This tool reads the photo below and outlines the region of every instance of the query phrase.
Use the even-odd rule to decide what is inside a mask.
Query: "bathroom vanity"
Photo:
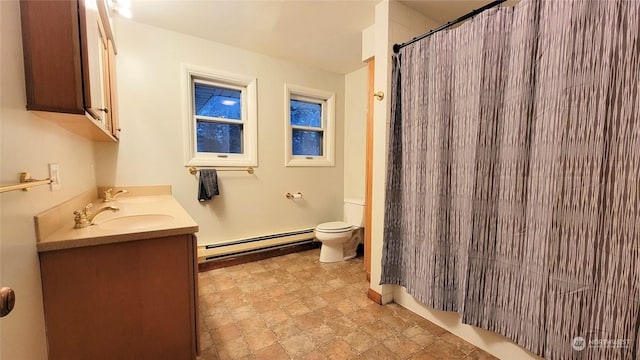
[[[100,199],[91,200],[95,211],[107,205],[118,207],[119,211],[105,212],[96,217],[93,225],[80,229],[74,229],[73,209],[82,208],[91,195],[85,194],[83,199],[75,199],[75,203],[67,203],[36,216],[37,231],[49,359],[195,359],[198,345],[197,312],[197,287],[196,240],[194,234],[198,229],[197,225],[169,193],[148,195],[146,189],[139,188],[106,204]]]

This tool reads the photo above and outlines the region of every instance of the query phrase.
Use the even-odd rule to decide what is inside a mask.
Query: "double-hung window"
[[[285,103],[286,113],[285,120],[286,138],[285,149],[285,166],[334,166],[334,152],[335,142],[334,138],[335,94],[294,85],[285,84]]]
[[[257,144],[256,79],[206,70],[185,65],[185,85],[188,93],[185,102],[188,108],[188,117],[185,127],[185,133],[189,136],[185,141],[185,151],[186,165],[193,166],[257,166]]]

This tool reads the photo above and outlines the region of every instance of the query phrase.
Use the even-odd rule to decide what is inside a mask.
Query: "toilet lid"
[[[334,221],[336,222],[331,222],[323,223],[317,226],[316,229],[320,231],[327,232],[340,232],[347,231],[352,229],[352,226],[347,223],[338,221]]]

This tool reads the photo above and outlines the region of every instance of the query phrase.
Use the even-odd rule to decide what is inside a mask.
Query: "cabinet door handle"
[[[108,113],[109,111],[109,109],[107,108],[99,108],[96,110],[100,111],[104,111],[102,112]]]

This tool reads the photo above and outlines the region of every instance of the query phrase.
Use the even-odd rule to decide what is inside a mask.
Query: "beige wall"
[[[16,293],[16,303],[13,312],[0,320],[0,360],[25,359],[33,360],[46,359],[46,347],[39,265],[36,248],[33,216],[95,186],[95,177],[93,172],[94,156],[92,143],[25,111],[25,89],[19,6],[17,1],[2,0],[0,4],[0,82],[0,128],[1,184],[6,185],[18,183],[18,174],[23,171],[29,171],[34,178],[46,178],[48,174],[48,163],[60,164],[61,190],[50,193],[48,186],[33,188],[30,192],[14,191],[0,194],[1,223],[0,246],[0,286],[12,287]],[[72,222],[73,214],[68,215]]]
[[[390,114],[390,95],[386,96],[383,102],[374,101],[374,155],[373,200],[372,261],[371,288],[382,294],[385,302],[393,301],[435,323],[471,343],[502,359],[538,359],[538,358],[501,335],[461,323],[459,316],[455,313],[438,311],[424,306],[399,286],[379,285],[381,269],[380,263],[382,254],[386,160],[386,151]],[[391,88],[391,46],[396,43],[401,43],[440,25],[395,1],[385,0],[376,6],[375,43],[376,69],[376,90],[382,90],[389,95]]]
[[[368,69],[366,65],[364,67],[355,71],[345,75],[345,125],[344,129],[345,133],[344,145],[345,149],[344,156],[344,194],[345,198],[355,198],[364,199],[365,195],[366,138],[366,125],[368,106]]]
[[[118,41],[117,72],[121,141],[114,152],[115,145],[98,145],[97,160],[100,165],[97,178],[99,185],[112,185],[171,184],[175,197],[200,226],[199,244],[222,242],[247,237],[313,227],[321,222],[341,219],[344,182],[344,76],[284,61],[217,43],[117,18],[116,31]],[[219,172],[220,195],[205,204],[197,201],[197,179],[184,168],[182,127],[183,115],[181,66],[182,62],[219,71],[257,77],[258,117],[258,165],[254,175],[237,172]],[[284,167],[284,86],[289,83],[336,93],[336,154],[334,167]],[[303,192],[303,200],[286,200],[285,192]]]

